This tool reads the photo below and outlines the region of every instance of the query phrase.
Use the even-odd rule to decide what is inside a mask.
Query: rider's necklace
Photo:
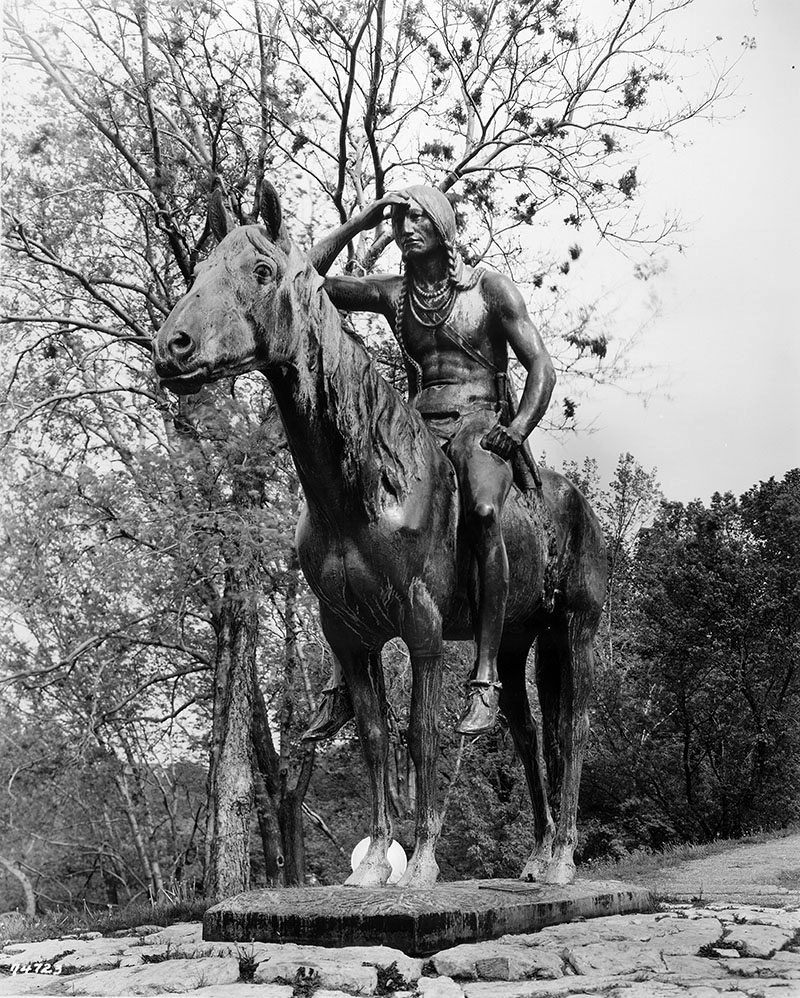
[[[446,279],[426,289],[419,287],[413,280],[409,282],[408,295],[408,303],[411,311],[418,323],[427,328],[435,328],[445,323],[452,313],[456,297],[456,288]]]

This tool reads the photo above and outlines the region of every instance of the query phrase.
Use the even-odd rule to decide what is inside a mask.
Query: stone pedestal
[[[620,882],[579,881],[567,886],[529,884],[514,880],[475,880],[440,884],[426,889],[323,887],[254,890],[228,899],[207,910],[203,923],[203,939],[218,941],[293,943],[335,947],[362,945],[387,945],[414,956],[424,956],[455,945],[493,939],[508,934],[532,932],[545,926],[594,917],[653,910],[650,891]]]

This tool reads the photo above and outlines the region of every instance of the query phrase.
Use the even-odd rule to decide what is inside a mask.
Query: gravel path
[[[758,844],[747,844],[734,847],[724,852],[701,859],[685,861],[674,867],[666,867],[636,879],[640,885],[647,886],[662,896],[683,900],[724,901],[740,904],[757,904],[786,907],[800,907],[800,833]]]

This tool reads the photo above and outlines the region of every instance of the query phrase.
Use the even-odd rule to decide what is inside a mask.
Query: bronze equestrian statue
[[[405,275],[327,278],[324,287],[330,299],[340,309],[379,312],[390,322],[406,362],[409,384],[409,401],[419,412],[448,455],[456,471],[465,537],[472,553],[468,581],[477,657],[468,688],[468,703],[455,731],[472,736],[490,732],[497,723],[500,689],[497,662],[504,624],[509,581],[507,552],[502,533],[502,509],[514,478],[511,461],[546,411],[556,379],[551,361],[517,288],[502,274],[465,266],[456,251],[456,218],[450,202],[440,190],[416,185],[399,194],[388,195],[332,233],[310,251],[310,260],[323,275],[346,243],[361,230],[375,227],[387,207],[391,212],[393,231],[405,265]],[[319,713],[303,736],[310,741],[331,736],[352,716],[352,707],[337,667]],[[528,373],[519,409],[511,418],[507,373],[509,344]]]
[[[472,557],[454,465],[427,419],[381,378],[361,342],[345,333],[321,275],[290,241],[275,190],[267,187],[261,206],[265,224],[232,228],[219,198],[210,213],[220,246],[197,269],[195,283],[163,324],[155,343],[155,366],[165,386],[178,394],[195,392],[206,382],[259,369],[270,381],[307,503],[297,528],[297,549],[303,571],[320,604],[321,626],[344,674],[369,775],[372,799],[371,843],[365,859],[346,882],[358,886],[384,885],[391,871],[385,855],[392,836],[386,789],[389,741],[380,653],[386,641],[399,636],[409,648],[412,674],[409,744],[418,782],[415,849],[399,886],[430,886],[439,875],[434,850],[441,829],[436,795],[443,638],[469,640],[474,632],[470,602]],[[508,587],[498,652],[499,700],[524,766],[534,810],[535,847],[521,877],[556,884],[572,880],[580,774],[588,732],[588,706],[593,674],[592,646],[606,590],[605,549],[599,525],[581,493],[559,474],[541,468],[541,488],[519,490],[504,466],[507,496],[501,507],[502,533],[508,553]],[[476,408],[481,428],[466,435],[471,448],[482,440],[493,463],[508,433],[522,435],[528,423],[497,431],[494,411]],[[539,746],[527,696],[525,669],[528,652],[537,639],[537,683],[543,720],[543,748]],[[478,398],[489,405],[489,382],[474,371]],[[450,309],[432,291],[429,299],[422,288],[423,307]],[[499,367],[505,355],[498,335],[491,364]],[[548,782],[558,819],[554,822],[548,799]],[[541,414],[529,409],[522,418],[534,422]]]

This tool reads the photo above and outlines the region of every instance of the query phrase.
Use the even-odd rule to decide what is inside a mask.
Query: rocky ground
[[[672,876],[693,900],[667,902],[654,914],[603,917],[546,928],[538,932],[447,949],[424,960],[382,946],[334,949],[286,944],[236,944],[203,942],[200,925],[142,926],[111,938],[93,934],[5,946],[0,955],[0,997],[36,994],[114,996],[166,994],[216,998],[345,998],[357,995],[390,995],[425,998],[585,998],[592,995],[616,998],[800,998],[800,894],[781,884],[798,857],[799,836],[771,843],[780,855],[772,866],[762,846],[744,846],[718,856],[682,865],[680,875],[663,870],[652,885],[667,894]],[[749,903],[767,898],[776,899],[780,906]]]

